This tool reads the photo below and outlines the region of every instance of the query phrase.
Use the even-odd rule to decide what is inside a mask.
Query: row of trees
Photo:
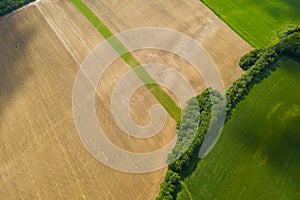
[[[174,148],[170,154],[168,158],[169,163],[168,170],[164,180],[161,184],[161,188],[159,194],[157,198],[159,200],[169,200],[174,199],[178,186],[179,182],[184,176],[185,170],[189,167],[191,163],[196,163],[198,159],[198,154],[201,146],[203,142],[207,131],[211,121],[211,117],[212,109],[218,109],[218,105],[223,99],[221,95],[217,91],[210,89],[206,89],[203,93],[194,98],[189,101],[185,109],[184,109],[181,122],[179,124],[177,131],[177,142]]]
[[[34,0],[1,0],[0,3],[0,16],[4,15],[17,9],[31,2],[36,1]]]
[[[279,57],[277,53],[272,48],[268,48],[255,63],[254,65],[250,67],[246,73],[241,76],[238,80],[234,82],[230,88],[226,91],[227,106],[226,111],[227,109],[227,119],[229,119],[233,110],[241,100],[243,100],[250,91],[254,85],[262,81],[262,80],[270,75],[270,71],[275,69],[275,67],[274,62],[277,61],[278,57]]]
[[[278,65],[273,64],[276,62],[283,56],[288,56],[300,62],[300,26],[291,26],[289,29],[281,33],[280,34],[280,39],[278,43],[265,49],[260,49],[252,51],[241,58],[240,64],[243,69],[247,69],[246,73],[241,76],[238,80],[234,82],[230,88],[226,91],[227,107],[227,119],[229,119],[233,110],[241,100],[243,100],[249,93],[253,86],[269,76],[271,71],[275,70]],[[253,65],[246,65],[250,63]],[[256,55],[260,55],[259,57]]]
[[[170,154],[168,159],[169,161],[169,169],[180,174],[188,167],[190,163],[195,152],[199,152],[199,150],[203,141],[208,128],[212,121],[217,121],[217,119],[211,119],[212,117],[212,110],[216,111],[218,109],[218,105],[221,104],[223,98],[218,92],[210,88],[206,90],[200,95],[190,100],[187,106],[184,110],[182,120],[179,128],[177,131],[177,142],[174,148]],[[175,158],[179,158],[177,159],[174,161]],[[213,116],[215,118],[218,116]]]
[[[298,26],[297,29],[295,27],[294,31],[296,32],[292,32],[285,37],[280,40],[278,44],[274,46],[274,50],[279,54],[283,56],[289,56],[295,59],[299,62],[300,62],[300,26]]]
[[[270,49],[259,48],[252,51],[242,57],[241,56],[240,63],[239,63],[241,68],[245,70],[247,70],[254,65],[259,58],[268,50],[272,49],[277,52],[275,53],[281,54],[285,54],[291,56],[295,58],[298,56],[299,58],[299,54],[295,55],[291,55],[291,52],[297,51],[298,47],[297,46],[297,39],[295,38],[299,37],[300,30],[300,26],[292,25],[288,28],[288,29],[280,33],[279,36],[280,40],[278,44],[271,47],[268,48]],[[290,51],[287,54],[286,51]]]
[[[251,51],[247,54],[242,57],[241,58],[239,63],[240,67],[244,70],[248,70],[250,67],[254,65],[256,61],[260,58],[265,51],[265,49],[261,48],[257,48],[259,49],[255,49]]]
[[[223,103],[223,97],[216,91],[206,89],[201,95],[200,95],[190,100],[184,111],[183,117],[181,122],[181,126],[178,127],[178,139],[176,144],[168,159],[171,160],[181,155],[176,161],[169,164],[168,171],[163,182],[157,199],[160,200],[170,200],[175,198],[180,180],[184,178],[189,167],[198,162],[198,153],[210,125],[215,119],[211,119],[211,114],[213,109],[218,109],[218,105]],[[226,120],[230,119],[232,113],[234,109],[249,93],[253,86],[269,76],[271,71],[275,70],[277,65],[273,64],[276,62],[283,56],[289,56],[299,61],[300,62],[300,26],[292,26],[288,29],[280,34],[280,40],[277,44],[264,49],[256,49],[241,58],[240,65],[244,70],[247,70],[245,74],[241,76],[238,80],[234,82],[230,88],[225,93],[227,102],[226,109]],[[196,133],[194,132],[196,124],[198,127]],[[199,117],[200,120],[195,120],[195,117]]]

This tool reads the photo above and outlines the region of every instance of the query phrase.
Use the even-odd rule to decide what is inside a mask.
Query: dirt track
[[[124,173],[110,169],[93,158],[86,150],[82,144],[75,130],[72,113],[72,91],[76,73],[80,65],[91,50],[97,46],[103,39],[90,23],[84,18],[69,1],[42,1],[0,18],[0,76],[0,157],[0,199],[154,199],[159,189],[159,184],[165,175],[165,169],[151,173],[136,175]],[[85,0],[84,2],[99,16],[115,34],[128,29],[149,26],[171,28],[182,32],[196,38],[204,46],[214,59],[220,70],[227,86],[243,73],[237,65],[239,57],[251,48],[197,0],[182,1],[178,0],[172,2],[163,0],[155,1],[120,1],[114,5],[115,1],[104,0],[100,1]],[[153,150],[164,145],[171,139],[175,132],[175,122],[170,118],[161,133],[149,140],[133,139],[121,133],[112,120],[111,115],[102,113],[109,113],[111,89],[115,86],[111,81],[131,69],[119,58],[109,68],[101,81],[106,87],[97,87],[102,96],[96,96],[96,108],[100,123],[104,124],[109,135],[113,142],[125,149],[140,152]],[[156,62],[171,65],[176,68],[190,80],[195,90],[200,93],[205,87],[201,81],[201,77],[194,73],[190,65],[174,55],[156,50],[141,50],[134,53],[141,63]],[[133,119],[144,125],[149,121],[148,115],[141,111],[148,109],[157,100],[144,88],[140,88],[131,98]]]

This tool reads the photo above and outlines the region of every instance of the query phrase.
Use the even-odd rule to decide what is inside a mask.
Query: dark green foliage
[[[178,126],[177,135],[178,135],[177,142],[173,150],[169,156],[168,161],[173,160],[181,155],[175,162],[169,164],[168,171],[164,181],[161,185],[160,193],[156,199],[173,199],[176,194],[176,190],[178,185],[178,181],[170,181],[170,176],[176,174],[176,179],[178,176],[178,180],[185,176],[186,170],[191,164],[193,161],[194,163],[199,159],[198,156],[199,150],[204,140],[208,128],[212,121],[217,121],[217,119],[211,119],[211,109],[218,109],[218,106],[222,99],[222,97],[217,91],[210,89],[206,89],[203,93],[194,98],[189,101],[185,109],[184,109],[180,126]]]
[[[288,35],[284,38],[282,38],[279,42],[274,48],[278,54],[284,55],[286,56],[290,56],[294,58],[298,61],[300,61],[300,34],[299,32],[295,32],[293,33]]]
[[[197,96],[199,107],[195,105],[195,99],[191,100],[185,110],[187,113],[182,120],[182,127],[178,126],[178,141],[169,157],[176,156],[181,153],[185,146],[184,141],[191,139],[189,129],[194,128],[195,124],[194,120],[189,119],[189,116],[200,116],[200,122],[195,138],[182,156],[174,162],[169,165],[169,169],[164,181],[161,185],[161,188],[158,199],[174,199],[176,195],[176,189],[178,182],[170,182],[170,174],[175,173],[179,179],[183,179],[189,167],[199,161],[199,159],[193,159],[198,153],[210,125],[215,119],[211,119],[211,113],[212,109],[218,109],[219,103],[222,102],[222,96],[215,91],[211,92],[211,94],[207,88],[201,95]],[[281,57],[288,56],[300,61],[300,34],[298,29],[293,29],[282,33],[280,40],[276,45],[263,49],[254,50],[241,59],[242,65],[248,70],[236,81],[232,85],[225,93],[227,102],[226,109],[226,120],[230,119],[232,113],[234,109],[249,93],[253,86],[269,76],[271,71],[275,70],[277,66],[275,64]],[[197,112],[193,112],[193,108],[198,108]],[[252,66],[248,64],[252,62]]]
[[[227,90],[226,94],[227,104],[227,119],[229,119],[233,110],[240,101],[244,99],[254,85],[262,81],[262,80],[270,75],[270,71],[275,70],[276,65],[274,63],[284,56],[289,56],[299,61],[300,61],[300,33],[296,30],[300,30],[297,28],[293,28],[286,31],[281,34],[281,37],[279,42],[273,46],[267,48],[255,62],[251,68],[239,79],[233,83],[231,87]]]
[[[241,100],[243,100],[245,97],[250,91],[254,85],[260,82],[265,78],[269,76],[270,72],[270,70],[274,70],[274,62],[276,62],[278,58],[278,54],[272,48],[268,48],[255,63],[251,68],[236,81],[234,82],[230,88],[226,91],[227,107],[227,119],[229,119],[233,110]]]
[[[192,142],[194,138],[198,128],[199,124],[200,114],[199,105],[197,101],[197,98],[192,98],[187,104],[186,108],[183,111],[183,113],[181,121],[177,131],[177,141],[176,145],[172,151],[172,152],[168,157],[168,163],[169,163],[175,160],[178,156],[183,154],[185,152]]]
[[[163,182],[161,184],[161,189],[159,193],[159,194],[156,199],[159,200],[172,200],[173,198],[174,193],[177,185],[178,185],[180,178],[180,177],[177,173],[170,170],[168,170],[165,176],[165,178]]]
[[[296,32],[300,33],[300,26],[294,25],[290,25],[290,27],[286,30],[280,33],[279,34],[279,38],[282,39],[287,37],[287,36],[292,34]]]
[[[189,165],[194,154],[198,154],[200,148],[204,139],[206,133],[208,129],[209,125],[214,124],[214,122],[218,121],[217,116],[213,119],[211,119],[212,108],[218,110],[218,106],[222,101],[222,96],[216,91],[211,89],[207,89],[200,95],[195,98],[191,99],[185,109],[186,113],[183,118],[180,126],[178,130],[178,135],[177,142],[173,150],[169,156],[169,159],[178,157],[178,155],[182,155],[177,160],[169,165],[169,169],[181,174]]]
[[[4,15],[5,14],[15,10],[31,2],[35,1],[36,0],[1,0],[0,3],[0,16]]]
[[[258,199],[300,199],[299,187],[300,183],[300,117],[294,117],[299,115],[299,110],[293,110],[300,107],[300,94],[297,90],[300,86],[300,63],[293,60],[288,57],[284,57],[274,64],[279,66],[275,72],[271,72],[271,76],[254,86],[244,100],[240,102],[234,111],[232,117],[224,126],[222,134],[213,150],[204,159],[199,161],[191,175],[180,182],[182,187],[175,198],[182,200],[195,199]]]
[[[241,58],[239,63],[240,67],[244,70],[248,70],[250,67],[254,65],[256,61],[260,58],[263,53],[264,53],[265,49],[261,48],[259,48],[254,50],[253,50],[247,54],[242,57]]]
[[[186,107],[183,112],[184,113],[177,133],[177,142],[174,148],[168,158],[169,162],[180,155],[182,156],[174,162],[169,165],[170,169],[177,172],[181,172],[183,168],[189,164],[190,154],[193,154],[194,146],[193,141],[196,137],[199,138],[198,130],[199,122],[199,118],[201,125],[203,115],[207,114],[203,110],[206,110],[206,105],[209,100],[209,95],[208,90],[197,98],[194,98],[189,101]],[[198,102],[198,99],[201,99],[202,103],[201,106]]]

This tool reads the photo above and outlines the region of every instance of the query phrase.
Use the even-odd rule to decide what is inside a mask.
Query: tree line
[[[203,93],[190,100],[183,112],[184,112],[180,125],[177,130],[177,142],[173,150],[170,154],[168,159],[173,159],[180,155],[182,155],[174,162],[170,163],[164,180],[161,184],[160,192],[157,197],[157,200],[171,200],[176,198],[176,194],[180,189],[180,181],[189,175],[199,160],[198,156],[199,150],[203,142],[211,121],[211,114],[213,109],[218,109],[218,106],[213,106],[213,102],[217,105],[222,102],[223,98],[218,92],[207,88]],[[279,42],[275,45],[264,48],[255,49],[244,56],[240,59],[240,67],[247,71],[227,89],[225,93],[226,101],[226,121],[229,120],[234,109],[249,93],[255,84],[259,83],[266,78],[279,66],[274,64],[284,56],[288,56],[300,62],[300,26],[294,26],[289,27],[287,30],[279,34]],[[199,117],[198,124],[198,128],[195,135],[190,135],[195,127],[195,117]],[[190,146],[184,146],[188,144]]]
[[[193,98],[188,102],[186,107],[183,111],[182,120],[177,124],[181,124],[180,125],[177,130],[177,141],[175,146],[169,156],[168,161],[174,160],[176,158],[181,155],[178,159],[173,162],[169,164],[167,174],[166,172],[165,178],[161,185],[160,191],[157,197],[158,200],[170,200],[175,198],[176,191],[178,190],[179,181],[181,180],[184,175],[185,171],[192,163],[196,163],[196,160],[198,160],[198,153],[203,142],[210,123],[211,117],[211,110],[213,107],[213,101],[217,102],[222,99],[221,95],[217,91],[210,89],[206,89],[203,93]]]
[[[31,2],[36,1],[34,0],[1,0],[0,3],[0,16],[2,16],[19,8]]]
[[[253,86],[269,76],[271,71],[273,71],[279,66],[274,64],[283,57],[288,56],[300,62],[300,26],[296,26],[294,25],[285,31],[279,34],[280,38],[279,42],[272,46],[262,49],[254,50],[247,54],[241,58],[240,64],[242,68],[247,70],[238,80],[234,82],[230,88],[226,91],[227,107],[227,120],[231,115],[233,110],[241,100],[243,100],[253,87]]]

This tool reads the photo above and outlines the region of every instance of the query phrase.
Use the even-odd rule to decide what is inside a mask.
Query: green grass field
[[[234,1],[230,0],[201,0],[209,7],[219,16],[234,30],[249,43],[254,47],[263,47],[275,43],[278,37],[276,35],[280,32],[286,29],[287,26],[291,24],[300,24],[300,0],[263,0],[265,1],[257,0],[238,0]]]
[[[181,110],[173,100],[155,81],[150,75],[142,66],[138,61],[127,49],[113,34],[109,29],[81,0],[71,0],[71,1],[89,21],[98,31],[111,45],[119,54],[124,61],[131,67],[132,67],[137,76],[144,82],[146,86],[156,98],[169,114],[176,122],[179,122],[181,118]]]
[[[290,59],[284,58],[279,63],[280,67],[261,83],[254,86],[247,98],[238,105],[231,118],[224,127],[222,134],[218,142],[210,154],[205,158],[199,162],[197,167],[193,174],[184,180],[185,186],[178,195],[178,199],[270,199],[274,200],[279,199],[300,199],[300,94],[299,90],[300,86],[300,64]]]

